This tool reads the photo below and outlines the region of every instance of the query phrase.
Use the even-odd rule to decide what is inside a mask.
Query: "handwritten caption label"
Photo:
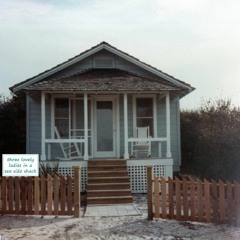
[[[2,157],[2,175],[5,176],[38,176],[39,174],[39,155],[37,154],[3,154]]]

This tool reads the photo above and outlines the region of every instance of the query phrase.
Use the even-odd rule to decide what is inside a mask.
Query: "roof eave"
[[[35,83],[53,74],[66,68],[67,67],[72,65],[97,52],[103,49],[104,47],[104,45],[100,45],[96,47],[92,49],[91,49],[85,53],[84,53],[77,57],[67,61],[60,66],[57,67],[46,72],[44,72],[38,76],[27,82],[23,83],[16,87],[12,86],[14,87],[8,88],[14,93],[15,93],[25,88],[30,85]]]
[[[168,81],[178,87],[186,89],[188,93],[194,90],[192,87],[186,84],[180,82],[176,80],[172,77],[167,75],[160,71],[146,64],[123,52],[122,52],[108,44],[108,43],[103,42],[100,44],[72,59],[68,60],[60,65],[53,68],[34,77],[28,81],[21,83],[15,87],[14,86],[9,88],[13,93],[16,93],[22,90],[27,88],[28,86],[37,82],[49,76],[70,66],[97,52],[103,49],[105,49],[123,58],[128,61],[129,61],[146,70]]]
[[[145,70],[149,71],[158,76],[163,78],[168,81],[178,86],[178,87],[182,87],[186,88],[190,90],[193,88],[189,86],[180,82],[179,82],[173,78],[163,73],[158,70],[153,68],[154,67],[149,66],[138,60],[133,58],[133,57],[117,50],[118,49],[113,48],[109,45],[105,45],[105,49],[109,50],[111,52],[135,64],[140,67],[145,69]]]

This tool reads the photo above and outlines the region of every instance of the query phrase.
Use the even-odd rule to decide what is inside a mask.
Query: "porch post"
[[[84,93],[84,137],[85,141],[84,146],[84,160],[88,160],[89,159],[88,152],[88,98],[87,93]]]
[[[129,159],[128,144],[128,114],[127,103],[128,105],[127,100],[127,93],[124,93],[124,152],[125,150],[124,155],[124,159]]]
[[[171,158],[172,157],[171,148],[171,139],[170,122],[170,96],[169,92],[167,92],[166,97],[166,129],[167,145],[167,150],[166,154],[167,158]]]
[[[41,140],[41,160],[46,160],[46,147],[45,143],[46,133],[45,126],[46,128],[46,112],[45,107],[46,109],[45,100],[45,93],[43,92],[41,92],[41,137],[42,135]]]

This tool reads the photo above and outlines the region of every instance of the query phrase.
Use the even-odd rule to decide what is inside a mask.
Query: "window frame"
[[[52,121],[52,125],[51,130],[52,128],[52,134],[53,138],[55,138],[54,127],[56,124],[56,119],[60,119],[67,120],[68,122],[68,136],[67,138],[62,136],[60,136],[67,139],[69,138],[70,126],[70,120],[71,122],[70,113],[71,109],[69,108],[71,108],[70,104],[69,99],[68,97],[64,97],[58,96],[59,97],[54,97],[53,100],[53,112],[52,110],[53,116]],[[56,118],[56,101],[60,99],[65,100],[68,102],[68,113],[67,117],[63,118],[62,117],[60,118]]]
[[[150,137],[157,137],[157,109],[156,98],[156,94],[148,94],[144,95],[134,94],[133,97],[133,129],[136,129],[137,125],[137,99],[142,98],[140,99],[148,98],[152,98],[153,102],[153,136]]]

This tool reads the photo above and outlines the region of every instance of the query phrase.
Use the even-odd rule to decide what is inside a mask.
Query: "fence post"
[[[34,179],[34,214],[39,214],[39,194],[40,196],[39,189],[39,177],[35,176]]]
[[[203,185],[202,182],[198,177],[197,180],[197,190],[198,206],[197,204],[198,210],[198,218],[197,218],[199,222],[202,222],[203,220],[203,202],[202,204],[203,200],[202,201],[203,193],[202,189]]]
[[[174,218],[174,194],[173,179],[169,177],[168,178],[168,196],[169,194],[168,198],[169,204],[168,202],[169,207],[168,205],[169,213],[169,218],[172,219]]]
[[[189,185],[187,180],[185,176],[183,179],[183,218],[185,221],[189,220],[189,212],[188,210],[189,206],[188,193],[189,193],[188,189],[188,185]]]
[[[190,206],[191,210],[190,219],[191,221],[195,221],[196,220],[196,216],[195,201],[196,190],[195,189],[195,183],[193,179],[191,177],[190,179]]]
[[[60,191],[59,184],[59,179],[57,175],[55,173],[54,175],[54,215],[58,215],[59,213],[59,189]]]
[[[220,219],[221,223],[225,223],[225,188],[224,184],[220,179],[219,184],[219,201]]]
[[[205,219],[207,223],[210,223],[211,221],[211,208],[210,203],[211,205],[210,200],[210,185],[209,180],[208,182],[205,178],[204,181],[204,187],[205,203]]]
[[[21,189],[21,214],[26,214],[26,199],[27,201],[26,196],[26,179],[25,177],[21,177],[20,185]]]
[[[167,192],[166,194],[167,190],[166,181],[164,177],[161,177],[161,185],[162,201],[162,207],[161,205],[162,211],[162,217],[163,219],[167,219]]]
[[[80,216],[80,168],[81,167],[77,166],[72,167],[74,168],[74,217],[75,217],[79,218]]]
[[[232,192],[232,183],[228,181],[227,182],[227,206],[228,206],[226,210],[227,211],[228,223],[230,223],[231,225],[233,218],[233,207],[232,209],[233,205]]]
[[[181,183],[180,179],[178,179],[175,175],[175,192],[176,196],[175,194],[176,198],[176,220],[179,220],[180,221],[182,216],[181,205]]]
[[[47,203],[48,207],[47,214],[50,215],[52,215],[53,212],[52,207],[53,191],[52,186],[53,186],[52,181],[53,181],[51,176],[48,173],[47,178],[47,195],[48,205]]]
[[[240,222],[240,218],[239,214],[240,210],[240,190],[239,183],[236,181],[234,181],[234,190],[235,206],[235,212],[236,224],[239,224]]]
[[[219,221],[218,203],[218,197],[217,184],[215,180],[212,180],[211,183],[211,194],[212,204],[213,220],[212,220],[213,222],[218,223]]]
[[[159,200],[160,200],[159,197],[159,181],[158,177],[155,176],[154,179],[154,206],[155,212],[154,210],[155,219],[159,219],[160,217],[160,213],[159,209],[160,211]]]
[[[147,166],[147,189],[148,205],[148,220],[152,220],[153,218],[153,213],[152,198],[152,166]]]

